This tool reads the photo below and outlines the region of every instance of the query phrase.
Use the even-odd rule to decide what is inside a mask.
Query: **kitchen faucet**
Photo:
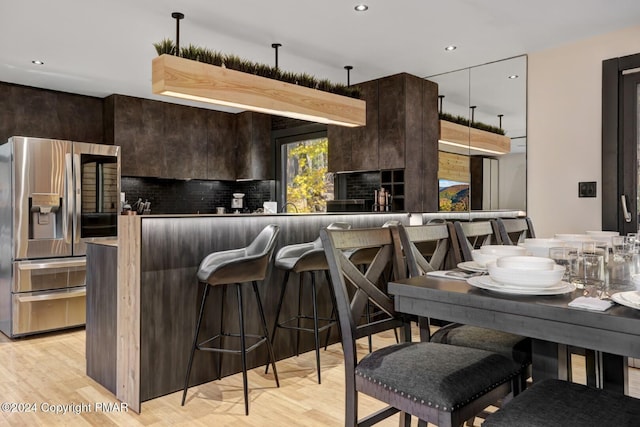
[[[286,212],[286,209],[288,205],[292,206],[295,210],[296,213],[298,213],[298,211],[297,207],[294,203],[290,202],[288,202],[284,204],[281,210],[282,213]]]

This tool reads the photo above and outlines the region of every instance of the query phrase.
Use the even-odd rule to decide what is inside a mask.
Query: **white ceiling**
[[[258,62],[274,64],[274,53],[270,43],[282,43],[279,53],[279,68],[346,83],[345,65],[352,65],[351,84],[403,72],[425,77],[525,54],[638,24],[640,20],[640,0],[402,0],[368,0],[369,10],[363,13],[353,11],[359,0],[325,0],[312,2],[303,0],[55,0],[5,0],[0,7],[0,81],[102,97],[115,93],[161,100],[151,93],[151,61],[156,54],[152,44],[166,38],[175,39],[175,23],[170,12],[182,11],[180,45],[196,44]],[[452,44],[458,47],[454,52],[445,52],[444,47]],[[31,64],[34,59],[45,61],[43,66]],[[514,129],[511,136],[518,136],[524,129]],[[452,93],[445,102],[445,106],[453,104]],[[173,99],[161,98],[168,102],[180,102]]]

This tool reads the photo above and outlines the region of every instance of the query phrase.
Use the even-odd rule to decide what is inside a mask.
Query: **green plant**
[[[255,63],[232,54],[225,54],[194,45],[190,45],[185,48],[180,48],[180,56],[184,58],[218,66],[223,66],[230,69],[286,82],[354,98],[360,98],[361,94],[360,89],[355,86],[348,86],[341,84],[333,84],[327,79],[319,80],[313,76],[306,73],[299,74],[291,72],[282,71],[277,68],[263,64]],[[158,55],[169,54],[174,56],[176,47],[171,39],[163,39],[161,42],[153,44]]]
[[[484,130],[493,133],[501,135],[505,135],[505,131],[498,127],[475,121],[471,122],[466,117],[460,116],[455,116],[451,114],[440,112],[439,115],[440,119],[459,124],[465,126],[469,126],[478,129]]]
[[[174,55],[175,53],[175,46],[172,40],[170,39],[163,39],[162,41],[157,43],[152,43],[155,48],[158,55],[168,54],[170,55]]]

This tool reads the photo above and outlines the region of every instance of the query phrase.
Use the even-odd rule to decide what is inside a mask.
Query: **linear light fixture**
[[[305,87],[174,56],[165,54],[152,59],[152,93],[220,105],[275,115],[321,123],[352,127],[364,126],[366,122],[366,105],[365,101]]]
[[[486,131],[462,125],[444,120],[440,120],[440,136],[439,143],[442,144],[465,149],[473,150],[484,153],[497,155],[508,154],[511,150],[511,141],[509,137]]]

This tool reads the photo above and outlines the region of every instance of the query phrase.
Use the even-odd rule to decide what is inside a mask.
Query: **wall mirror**
[[[441,113],[441,138],[439,142],[439,180],[440,196],[439,211],[502,210],[526,210],[526,86],[527,57],[524,55],[426,78],[439,84],[439,109]]]

